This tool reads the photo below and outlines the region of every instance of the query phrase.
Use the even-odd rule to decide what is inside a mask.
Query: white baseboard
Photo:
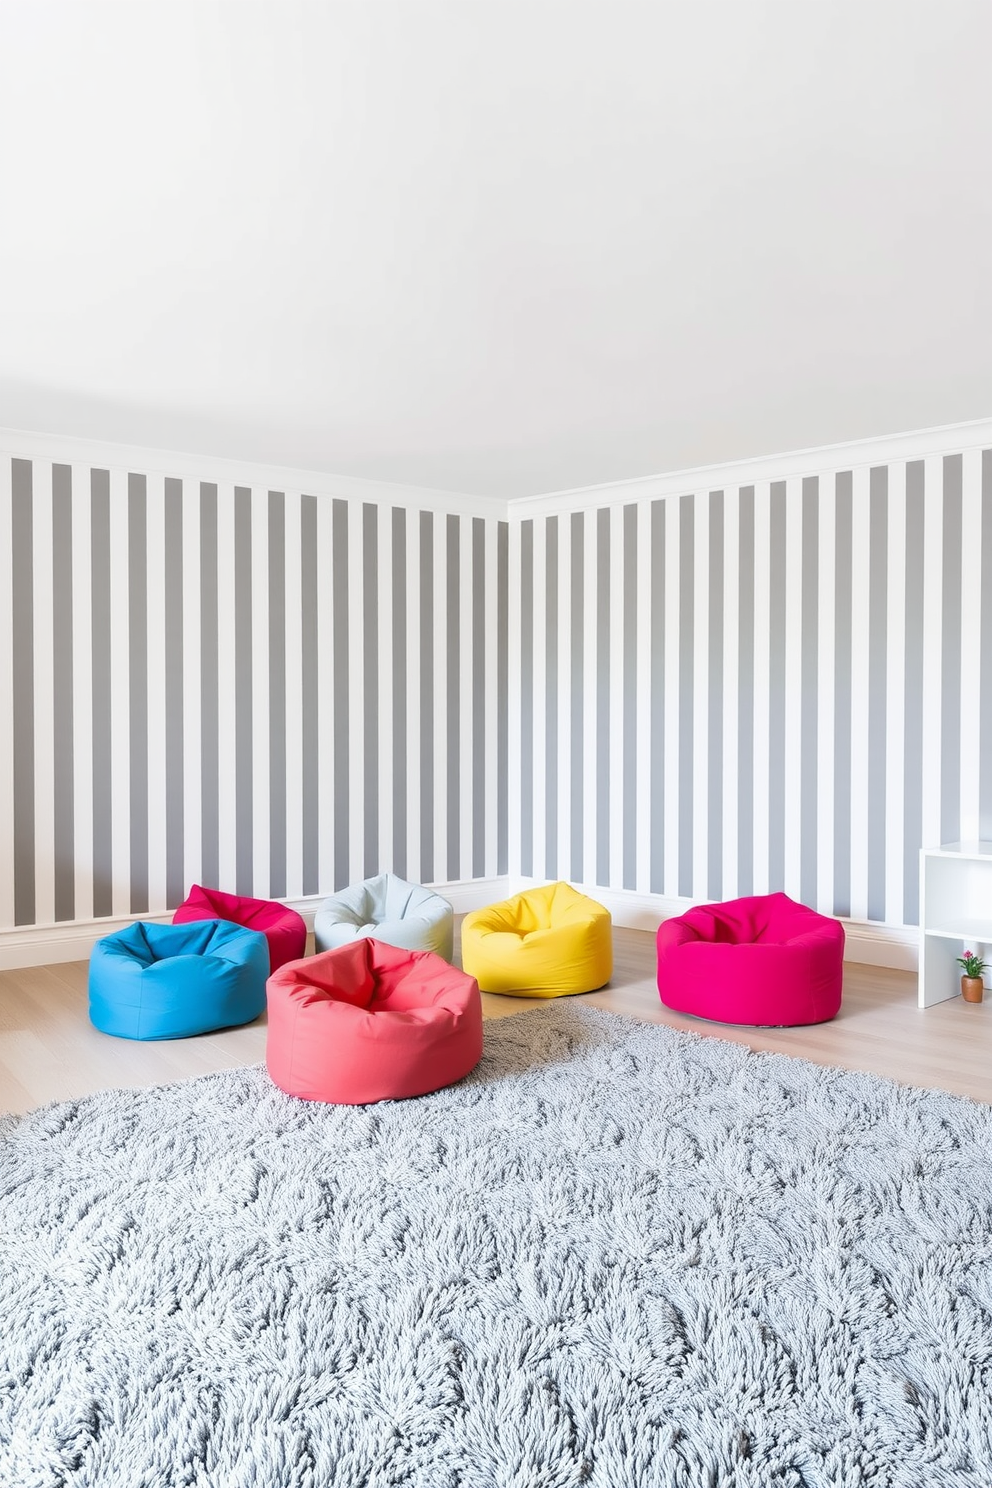
[[[101,938],[118,932],[139,918],[154,923],[169,923],[172,912],[164,912],[0,930],[0,970],[49,965],[88,959],[93,946]],[[430,886],[451,902],[456,914],[483,907],[507,895],[509,881],[504,877],[437,884]],[[300,913],[312,930],[314,914],[325,896],[317,895],[282,901]]]
[[[47,965],[87,959],[96,940],[131,925],[137,916],[125,916],[0,931],[0,970]],[[918,930],[914,927],[884,925],[872,922],[842,920],[846,933],[846,960],[915,972],[918,968]],[[654,932],[664,919],[684,912],[694,901],[576,883],[575,887],[606,906],[618,926]],[[460,914],[479,908],[538,884],[541,880],[505,876],[432,885]],[[311,930],[314,914],[324,896],[320,895],[283,901],[302,914]],[[169,922],[170,912],[139,916],[153,922]]]
[[[149,922],[166,923],[171,920],[171,912],[138,916],[109,917],[88,921],[77,921],[0,930],[0,970],[5,970],[57,964],[87,959],[96,941],[105,936],[118,932],[139,918]]]
[[[466,880],[448,884],[440,883],[430,886],[438,893],[449,900],[456,914],[466,913],[472,910],[482,908],[506,898],[509,892],[509,878],[504,875],[496,878]]]
[[[853,962],[880,966],[917,973],[919,964],[919,932],[917,927],[888,925],[872,922],[842,920],[846,934],[845,960]]]
[[[875,965],[914,972],[918,970],[919,933],[916,927],[888,925],[841,918],[846,937],[845,959],[850,962]],[[617,926],[655,932],[663,920],[685,912],[697,901],[575,883],[577,889],[606,906]],[[507,892],[516,893],[546,881],[514,877],[508,881]]]

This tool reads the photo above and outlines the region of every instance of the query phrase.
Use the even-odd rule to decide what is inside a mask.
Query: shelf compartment
[[[920,857],[920,919],[919,1005],[924,1008],[960,995],[961,968],[957,964],[957,957],[965,950],[983,951],[992,948],[992,843],[980,842],[946,844],[934,849],[922,849]]]
[[[923,928],[923,934],[951,940],[960,940],[992,947],[992,919],[970,920],[962,919],[951,925],[928,925]]]

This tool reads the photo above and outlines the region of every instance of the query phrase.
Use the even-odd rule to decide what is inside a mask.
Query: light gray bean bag
[[[409,883],[390,873],[383,873],[358,884],[349,886],[324,900],[314,919],[315,949],[320,952],[336,948],[362,937],[374,938],[401,948],[433,951],[451,962],[453,954],[453,909],[449,902],[430,889]]]

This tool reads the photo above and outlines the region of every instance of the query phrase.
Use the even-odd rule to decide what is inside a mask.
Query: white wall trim
[[[919,965],[919,930],[914,926],[897,926],[871,922],[843,920],[846,933],[845,960],[917,973]]]
[[[456,914],[463,914],[475,909],[483,908],[507,897],[509,890],[509,878],[505,875],[496,877],[475,879],[444,884],[438,883],[429,886],[450,902]]]
[[[511,499],[508,504],[511,521],[560,513],[749,485],[757,481],[776,481],[921,458],[939,453],[956,453],[992,446],[992,418],[988,418],[813,448],[691,468],[598,485]]]
[[[846,933],[845,961],[914,972],[918,971],[919,932],[916,927],[890,925],[840,918]],[[605,906],[611,913],[614,924],[621,927],[655,932],[663,920],[685,912],[697,901],[575,883],[577,889]],[[515,877],[509,880],[507,892],[516,893],[544,882],[540,880]]]
[[[154,923],[171,922],[171,911],[138,916],[130,915],[11,929],[0,931],[0,971],[57,964],[87,959],[96,941],[105,936],[119,932],[138,919]],[[484,907],[506,896],[508,881],[505,876],[430,885],[450,902],[456,914]],[[300,912],[311,931],[315,912],[326,896],[315,895],[279,901]]]
[[[138,919],[152,923],[168,923],[171,919],[170,913],[136,916],[113,916],[92,920],[67,922],[53,925],[35,926],[0,931],[0,971],[59,964],[87,959],[93,946],[100,938],[119,932]]]
[[[0,450],[9,456],[165,475],[190,480],[213,481],[398,507],[518,521],[541,516],[751,484],[757,480],[779,480],[992,447],[992,417],[795,451],[689,468],[590,486],[508,499],[379,481],[320,471],[39,432],[0,428]]]
[[[96,940],[119,931],[134,922],[135,916],[123,916],[0,931],[0,970],[49,965],[87,959]],[[846,960],[917,972],[919,933],[915,927],[884,925],[843,919],[847,938]],[[665,918],[684,912],[694,901],[579,884],[575,887],[607,906],[617,926],[654,932]],[[503,876],[432,885],[435,890],[450,901],[457,915],[485,906],[543,881]],[[302,914],[311,930],[314,914],[324,896],[319,895],[282,901]],[[170,913],[144,915],[140,918],[157,923],[168,923]]]
[[[502,498],[447,491],[262,463],[37,432],[0,428],[0,448],[7,456],[174,477],[182,479],[303,493],[326,499],[336,498],[388,507],[399,507],[502,519],[507,519],[507,502]]]

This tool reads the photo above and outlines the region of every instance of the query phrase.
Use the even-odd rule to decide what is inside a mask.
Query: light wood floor
[[[622,1014],[837,1066],[877,1073],[911,1084],[943,1089],[992,1103],[992,1002],[969,1006],[959,998],[921,1012],[916,1005],[916,977],[910,974],[853,964],[846,967],[844,1004],[840,1016],[831,1023],[808,1028],[756,1029],[709,1023],[669,1012],[659,1002],[654,979],[654,936],[646,932],[617,929],[615,933],[615,974],[608,989],[577,999]],[[114,1039],[94,1030],[87,1018],[86,962],[0,972],[0,1111],[21,1112],[49,1102],[114,1087],[156,1084],[264,1060],[265,1019],[248,1027],[186,1040],[146,1043]],[[543,1005],[539,1000],[484,995],[485,1016],[498,1018]]]

